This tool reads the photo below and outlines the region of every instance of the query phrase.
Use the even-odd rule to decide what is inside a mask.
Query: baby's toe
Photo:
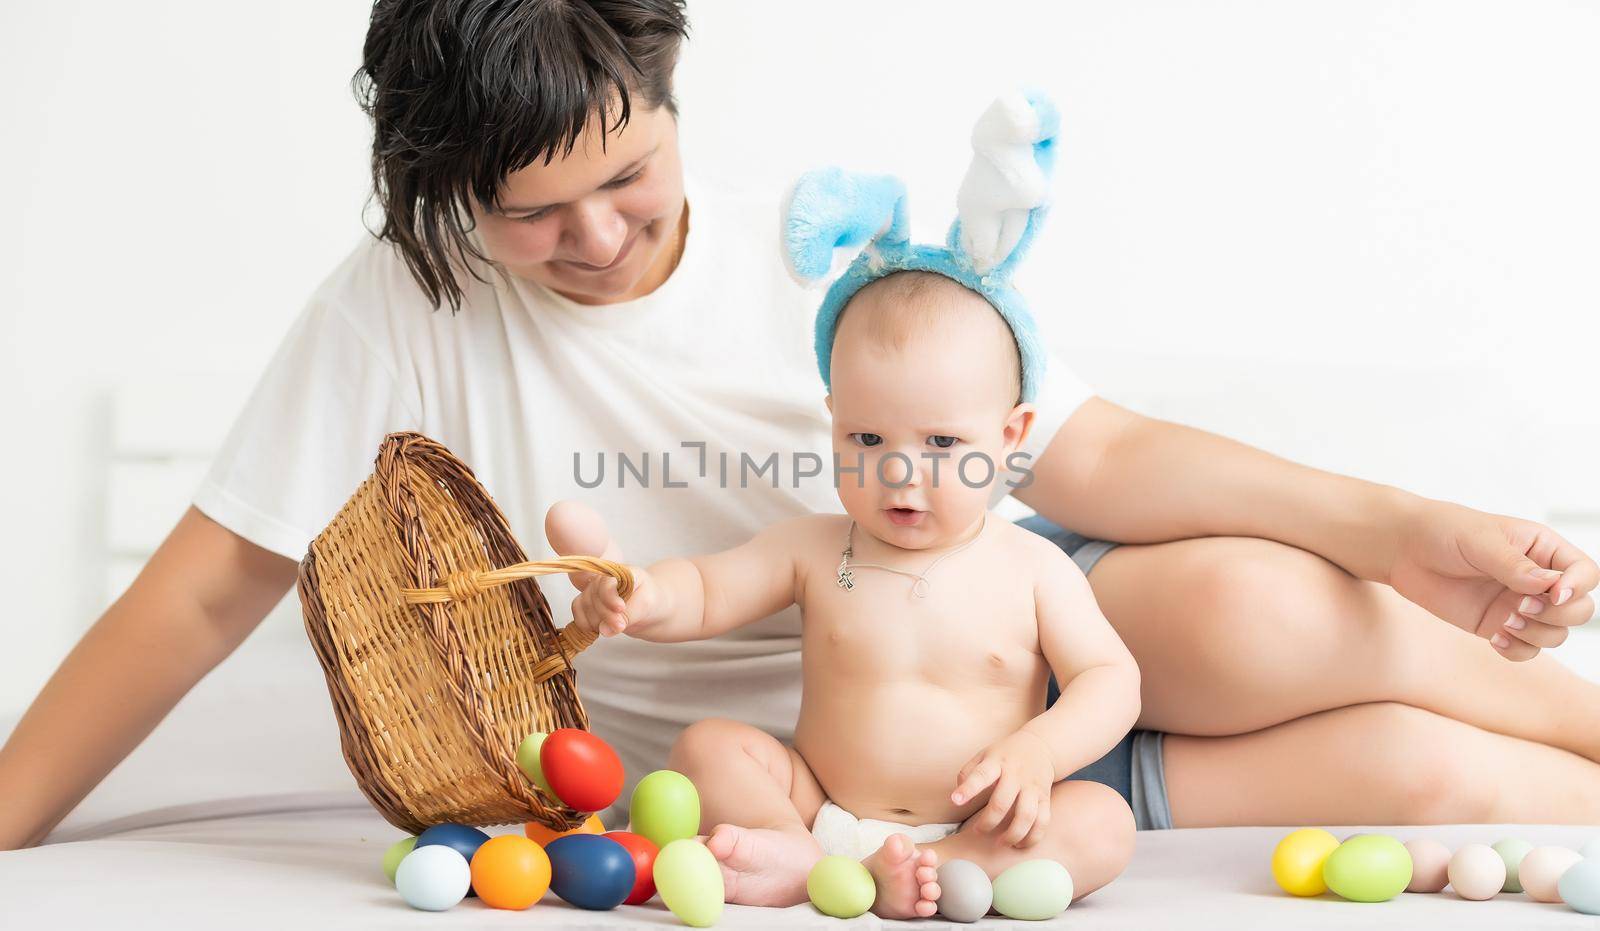
[[[890,864],[897,864],[908,859],[914,850],[909,838],[902,834],[890,835],[883,846],[886,861]]]

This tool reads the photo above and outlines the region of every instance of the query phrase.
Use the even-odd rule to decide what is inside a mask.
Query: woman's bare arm
[[[75,646],[28,709],[0,753],[0,850],[38,844],[123,758],[139,745],[182,697],[249,635],[294,582],[297,563],[252,544],[190,507],[129,588]]]

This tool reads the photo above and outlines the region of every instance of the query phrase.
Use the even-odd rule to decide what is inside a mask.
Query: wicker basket
[[[442,822],[486,825],[536,821],[560,830],[576,826],[582,815],[549,797],[526,777],[516,762],[516,747],[531,732],[588,725],[576,688],[571,659],[594,640],[570,625],[558,632],[534,576],[589,570],[614,576],[625,595],[633,583],[626,566],[584,556],[529,563],[508,530],[507,521],[469,469],[439,444],[417,433],[389,434],[379,449],[375,469],[312,544],[300,566],[298,585],[307,631],[325,673],[338,722],[344,756],[364,794],[392,825],[412,833]]]

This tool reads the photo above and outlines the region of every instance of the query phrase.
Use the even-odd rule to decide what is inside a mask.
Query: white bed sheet
[[[442,915],[409,910],[387,882],[378,864],[387,845],[400,836],[354,793],[233,800],[166,810],[160,824],[104,830],[101,837],[0,854],[0,924],[7,928],[116,928],[120,931],[186,928],[622,928],[683,927],[658,902],[606,912],[582,912],[551,897],[523,913],[496,912],[471,899]],[[1597,919],[1517,895],[1503,895],[1489,902],[1467,902],[1451,894],[1411,895],[1383,904],[1348,903],[1328,896],[1313,900],[1293,899],[1276,890],[1266,867],[1283,828],[1231,828],[1141,833],[1136,854],[1124,877],[1044,926],[1081,929],[1388,928],[1488,929],[1594,927]],[[1535,843],[1583,844],[1594,828],[1490,825],[1417,828],[1336,827],[1339,836],[1362,829],[1436,838],[1451,847],[1516,835]],[[833,928],[841,924],[806,905],[782,910],[729,907],[718,927],[734,929]],[[936,921],[883,923],[869,914],[850,923],[853,927],[945,926]],[[979,927],[1016,926],[1011,922],[989,917]]]

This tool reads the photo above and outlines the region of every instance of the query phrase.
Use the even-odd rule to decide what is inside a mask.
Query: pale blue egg
[[[1600,915],[1600,859],[1584,859],[1567,869],[1561,876],[1558,883],[1558,889],[1561,899],[1574,910],[1587,915]]]
[[[396,871],[395,885],[403,899],[414,908],[430,911],[441,911],[449,909],[462,901],[470,887],[471,875],[468,861],[454,848],[440,844],[416,848],[402,859]]]

